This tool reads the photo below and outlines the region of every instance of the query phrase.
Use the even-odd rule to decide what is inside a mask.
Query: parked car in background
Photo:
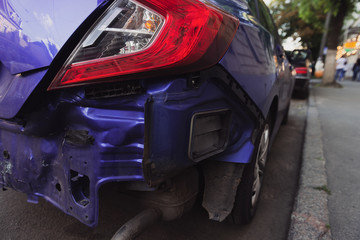
[[[56,1],[38,0],[34,1],[0,0],[1,25],[0,30],[0,145],[0,186],[26,193],[30,202],[36,203],[39,197],[44,198],[63,211],[89,226],[96,226],[98,221],[99,189],[105,184],[118,181],[120,189],[128,191],[150,207],[157,209],[163,219],[170,220],[181,216],[199,194],[203,194],[203,205],[212,220],[222,221],[227,219],[235,223],[247,223],[254,216],[259,196],[269,148],[281,124],[288,114],[294,79],[269,11],[262,0],[167,0],[100,0]]]
[[[295,49],[288,54],[289,60],[294,67],[294,68],[296,72],[296,78],[294,90],[294,94],[298,94],[297,95],[302,98],[307,98],[309,94],[309,84],[312,74],[312,55],[310,50],[306,49]]]

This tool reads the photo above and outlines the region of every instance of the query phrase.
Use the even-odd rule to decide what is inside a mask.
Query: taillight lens
[[[129,1],[121,0],[114,2],[85,36],[66,62],[47,90],[86,84],[122,80],[136,77],[136,74],[144,73],[148,76],[163,74],[176,74],[204,69],[217,63],[225,53],[234,36],[239,23],[238,19],[220,10],[196,0],[133,0]]]
[[[308,73],[308,69],[305,67],[296,67],[295,70],[297,74],[307,74]]]

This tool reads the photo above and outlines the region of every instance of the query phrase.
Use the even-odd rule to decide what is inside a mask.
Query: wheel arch
[[[273,97],[273,99],[268,112],[265,118],[270,121],[270,126],[273,131],[276,121],[277,123],[278,111],[279,99],[277,95]]]

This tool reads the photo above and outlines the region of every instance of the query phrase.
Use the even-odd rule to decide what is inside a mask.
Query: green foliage
[[[326,14],[327,12],[332,11],[332,15],[335,16],[342,10],[343,10],[343,6],[347,6],[347,13],[352,13],[355,9],[355,4],[359,1],[357,0],[304,0],[297,0],[293,1],[298,3],[297,4],[299,8],[299,15],[304,21],[309,22],[315,18],[317,17],[313,15],[315,10],[315,12],[321,11]]]
[[[303,1],[305,0],[295,0],[291,1],[287,0],[274,0],[270,6],[271,10],[272,11],[277,25],[284,33],[281,37],[285,37],[292,36],[295,32],[301,37],[306,35],[301,32],[305,31],[308,35],[311,28],[310,34],[317,32],[322,34],[324,22],[326,15],[324,8],[321,8],[313,2],[324,1],[324,0]]]
[[[352,13],[355,9],[355,5],[359,0],[298,0],[273,0],[270,6],[271,9],[274,14],[278,15],[277,17],[286,18],[282,22],[286,20],[300,20],[308,24],[313,24],[314,28],[319,29],[323,31],[323,29],[325,18],[327,12],[332,11],[332,15],[335,16],[342,10],[343,6],[347,6],[346,13]]]
[[[339,15],[339,11],[346,11],[346,13],[350,13],[354,11],[355,5],[358,0],[273,0],[270,6],[276,24],[280,30],[280,36],[284,39],[288,37],[300,37],[303,46],[312,49],[313,54],[317,54],[320,44],[322,34],[324,31],[324,24],[327,12],[331,11],[333,16]]]
[[[299,0],[294,1],[296,2],[299,8],[299,16],[305,21],[309,23],[313,21],[314,21],[318,24],[319,22],[316,15],[314,13],[322,12],[324,15],[332,9],[337,9],[339,4],[338,0],[333,3],[329,0],[312,0],[314,1],[304,0],[301,1]],[[320,27],[322,26],[317,26]]]
[[[314,189],[323,191],[327,193],[329,195],[331,195],[331,191],[329,189],[326,185],[321,185],[323,186],[315,187],[314,188]]]
[[[300,6],[302,1],[296,0],[291,1],[289,0],[274,0],[270,6],[274,19],[275,23],[280,30],[280,36],[284,39],[290,37],[300,37],[302,42],[303,46],[308,48],[312,50],[313,55],[318,53],[318,49],[320,45],[321,38],[323,31],[323,26],[326,16],[323,10],[314,11],[313,16],[307,21],[300,17]],[[305,4],[305,6],[310,7],[310,6]]]

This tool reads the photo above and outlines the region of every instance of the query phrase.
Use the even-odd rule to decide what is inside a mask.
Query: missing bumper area
[[[73,170],[70,170],[70,179],[72,195],[74,199],[79,205],[84,206],[84,207],[90,203],[90,181],[88,176],[84,175],[81,174]]]

